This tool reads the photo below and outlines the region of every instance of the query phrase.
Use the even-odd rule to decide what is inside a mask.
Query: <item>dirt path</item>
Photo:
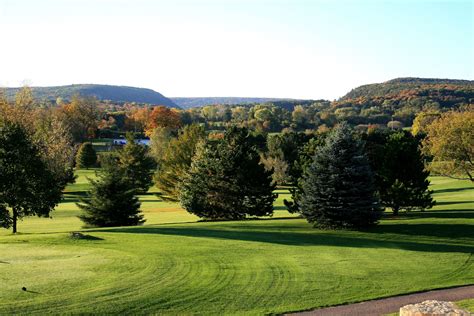
[[[381,299],[346,305],[317,309],[310,311],[287,314],[289,315],[307,316],[358,316],[378,316],[396,312],[398,312],[400,307],[410,304],[419,303],[426,300],[458,301],[460,300],[474,298],[474,285],[466,286],[440,290],[434,290],[426,292],[405,295]]]

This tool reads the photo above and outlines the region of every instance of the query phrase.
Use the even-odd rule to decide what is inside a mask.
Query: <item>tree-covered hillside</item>
[[[35,98],[41,100],[56,100],[57,98],[61,98],[65,100],[71,100],[72,96],[76,94],[83,96],[94,96],[100,100],[107,100],[118,103],[127,102],[143,103],[157,105],[163,105],[168,107],[179,108],[172,100],[153,90],[149,89],[124,86],[89,84],[75,84],[75,85],[43,87],[31,87]],[[15,95],[19,90],[21,88],[7,88],[7,95],[11,97]]]
[[[293,99],[271,98],[263,98],[241,97],[174,97],[169,98],[180,107],[185,109],[210,105],[224,104],[227,105],[242,104],[263,103],[276,101],[291,100]]]
[[[393,96],[408,92],[418,91],[420,96],[437,90],[459,91],[458,94],[462,94],[463,91],[467,90],[471,92],[474,88],[474,81],[468,80],[445,79],[429,78],[423,78],[408,77],[404,78],[397,78],[381,83],[363,85],[352,90],[339,100],[343,100],[356,99],[362,97],[382,97]]]

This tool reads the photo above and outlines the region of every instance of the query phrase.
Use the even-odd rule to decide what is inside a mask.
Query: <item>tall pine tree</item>
[[[116,166],[112,166],[112,168],[117,168],[121,169],[124,176],[131,186],[136,189],[138,193],[146,193],[152,184],[152,180],[154,169],[156,165],[155,162],[148,152],[148,148],[135,142],[135,138],[131,132],[126,135],[127,143],[117,154],[117,162]]]
[[[253,141],[247,129],[241,129],[233,127],[225,132],[224,139],[215,143],[208,142],[200,145],[194,158],[190,169],[181,186],[180,200],[183,207],[189,212],[203,218],[214,219],[241,219],[247,216],[267,216],[273,214],[273,202],[277,196],[273,192],[275,187],[272,183],[271,172],[266,170],[260,162],[260,158]]]
[[[86,142],[82,144],[81,145],[76,155],[76,167],[80,169],[85,168],[90,168],[95,166],[97,161],[97,155],[95,150],[90,142]]]
[[[92,187],[88,197],[80,199],[82,203],[77,203],[78,207],[84,212],[79,217],[87,226],[96,227],[129,226],[143,224],[144,220],[140,210],[140,203],[136,195],[136,189],[132,188],[129,182],[124,176],[121,170],[109,168],[99,174],[99,180],[90,180]]]
[[[373,176],[368,160],[365,155],[362,143],[353,137],[352,133],[348,126],[344,123],[336,127],[326,141],[324,145],[318,148],[311,164],[306,170],[302,180],[302,193],[297,203],[303,216],[316,227],[333,229],[338,228],[345,228],[354,229],[367,227],[376,224],[380,218],[382,213],[375,191]]]
[[[100,157],[100,163],[103,171],[106,172],[117,170],[122,173],[124,180],[128,182],[131,188],[135,189],[137,194],[143,194],[147,192],[152,183],[152,175],[156,166],[155,160],[150,156],[148,148],[135,142],[133,134],[127,132],[127,143],[120,150],[103,153]]]

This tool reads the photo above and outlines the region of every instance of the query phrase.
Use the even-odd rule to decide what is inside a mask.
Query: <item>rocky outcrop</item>
[[[448,316],[469,316],[472,314],[465,310],[459,309],[454,303],[450,302],[439,301],[433,300],[428,300],[418,304],[407,305],[401,308],[400,309],[400,316],[439,316],[443,315]]]

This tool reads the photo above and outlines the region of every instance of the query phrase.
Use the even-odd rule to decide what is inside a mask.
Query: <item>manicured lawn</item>
[[[471,312],[474,313],[474,298],[472,299],[470,299],[457,302],[456,303],[458,306]]]
[[[4,230],[0,234],[0,314],[23,313],[118,313],[141,314],[157,313],[174,314],[252,314],[278,313],[352,302],[429,289],[474,283],[474,187],[468,182],[436,177],[432,179],[438,205],[431,211],[402,214],[397,220],[387,216],[378,227],[366,232],[315,230],[303,220],[285,212],[282,207],[282,195],[276,203],[277,214],[274,219],[236,222],[200,222],[173,203],[163,203],[150,193],[141,197],[147,221],[145,226],[87,230],[82,233],[95,237],[83,240],[71,239],[67,232],[80,229],[81,223],[77,218],[78,210],[74,203],[87,187],[84,176],[94,176],[94,171],[81,171],[77,183],[68,188],[65,201],[52,213],[53,219],[29,218],[19,224],[20,234],[15,236]],[[30,292],[21,291],[24,285]]]

